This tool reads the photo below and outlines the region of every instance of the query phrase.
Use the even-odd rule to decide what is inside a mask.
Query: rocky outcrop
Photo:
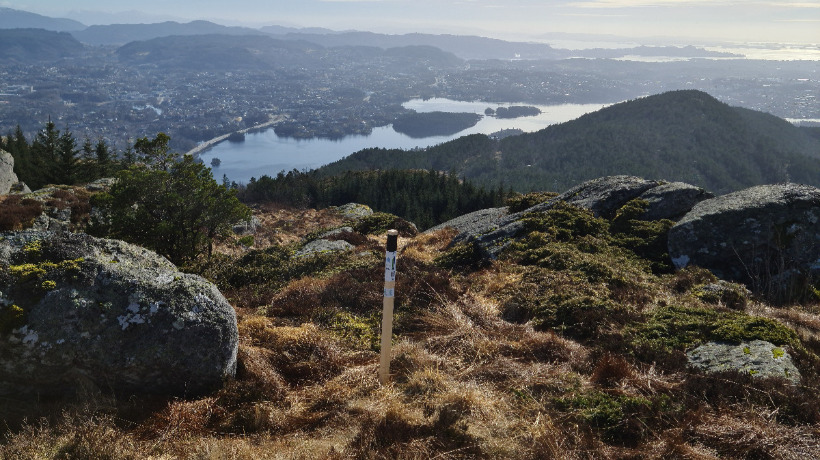
[[[668,219],[676,221],[680,219],[698,203],[707,199],[715,197],[713,194],[699,187],[680,182],[674,182],[657,186],[649,189],[637,198],[648,201],[648,207],[641,219],[651,221],[664,219]]]
[[[306,257],[318,254],[324,254],[352,250],[355,246],[345,241],[339,240],[316,239],[307,243],[293,255],[298,258]]]
[[[691,367],[710,373],[730,371],[736,371],[761,378],[770,377],[779,377],[796,383],[800,381],[801,376],[791,357],[786,349],[762,340],[756,340],[749,342],[743,342],[739,344],[712,342],[706,343],[686,352]]]
[[[25,231],[0,234],[0,356],[0,396],[71,393],[81,387],[91,386],[120,394],[143,393],[189,395],[213,389],[235,373],[238,335],[235,312],[214,285],[200,277],[179,272],[173,264],[152,252],[124,242],[95,238],[82,234]]]
[[[645,220],[655,220],[663,218],[676,218],[686,213],[697,202],[712,195],[700,188],[681,183],[667,183],[630,176],[609,176],[588,181],[580,184],[550,200],[517,213],[507,214],[498,208],[478,211],[442,224],[434,229],[450,226],[459,229],[460,233],[454,240],[454,244],[473,240],[492,257],[500,253],[509,241],[519,235],[523,227],[519,220],[527,213],[548,211],[554,207],[556,203],[563,201],[578,207],[590,210],[597,217],[612,218],[620,208],[633,199],[640,198],[649,201],[649,206],[644,216]]]
[[[669,231],[669,253],[676,267],[681,268],[691,264],[706,268],[722,279],[744,283],[757,292],[786,294],[800,280],[816,278],[820,273],[820,189],[799,184],[779,184],[759,186],[700,202]]]
[[[590,210],[597,217],[602,217],[610,219],[615,215],[616,211],[629,201],[638,197],[648,190],[661,186],[663,182],[643,179],[638,177],[621,175],[604,177],[584,182],[559,195],[550,201],[532,207],[523,212],[535,212],[551,209],[554,202],[563,201],[578,207]]]
[[[481,235],[498,228],[500,223],[504,222],[508,212],[505,206],[500,208],[492,208],[475,211],[455,218],[426,230],[425,233],[431,233],[446,228],[452,228],[464,234],[475,235]]]
[[[347,203],[347,204],[333,208],[344,218],[353,220],[372,215],[374,212],[369,206],[357,203]]]
[[[14,172],[14,159],[11,154],[3,150],[0,150],[0,195],[8,194],[12,188],[13,185],[19,182],[17,175]]]

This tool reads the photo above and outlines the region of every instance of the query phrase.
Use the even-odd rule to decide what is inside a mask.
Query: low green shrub
[[[475,241],[468,241],[470,242],[456,244],[434,259],[434,264],[443,268],[464,271],[475,270],[483,267],[489,265],[489,259],[487,255]]]
[[[524,194],[516,194],[508,198],[506,202],[510,213],[520,212],[530,208],[531,207],[545,202],[557,196],[558,194],[554,192],[531,192]]]
[[[793,330],[774,320],[761,317],[751,316],[741,312],[708,308],[697,308],[672,305],[658,308],[650,314],[645,322],[632,324],[631,329],[632,343],[640,358],[647,360],[682,352],[688,348],[707,341],[738,343],[745,341],[762,340],[778,345],[787,345],[797,348],[802,348],[797,335]]]
[[[560,409],[574,411],[576,416],[584,422],[601,431],[604,439],[613,443],[625,445],[635,445],[652,432],[648,427],[653,426],[657,427],[659,420],[673,416],[675,412],[674,406],[668,396],[661,394],[650,399],[646,397],[617,394],[613,394],[597,391],[591,391],[574,396],[556,399],[556,406]]]
[[[377,212],[370,215],[357,219],[353,225],[354,230],[364,235],[380,235],[385,233],[391,229],[395,229],[399,231],[400,236],[409,237],[415,236],[418,232],[415,226],[411,223],[395,215],[381,212]]]

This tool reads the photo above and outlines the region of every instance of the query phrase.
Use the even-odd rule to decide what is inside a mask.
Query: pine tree
[[[32,175],[28,180],[30,181],[29,186],[33,189],[37,189],[47,184],[57,182],[57,166],[59,147],[60,132],[56,128],[55,124],[49,119],[44,129],[37,133],[31,145],[31,157]]]
[[[56,163],[57,167],[55,173],[56,182],[60,184],[67,184],[72,185],[78,180],[78,162],[77,155],[79,151],[77,148],[77,143],[70,131],[66,128],[58,140],[57,162]]]
[[[100,137],[97,142],[94,150],[97,172],[96,170],[97,177],[108,177],[113,172],[112,157],[110,150],[104,139]]]

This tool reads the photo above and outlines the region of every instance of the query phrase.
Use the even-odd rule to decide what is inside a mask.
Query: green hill
[[[57,60],[76,56],[83,51],[83,45],[66,32],[56,32],[39,29],[24,29],[0,29],[0,60],[7,62],[27,63]]]
[[[481,135],[468,136],[419,152],[372,150],[361,151],[323,168],[324,172],[335,173],[350,169],[401,168],[418,168],[451,171],[482,184],[504,184],[520,191],[539,189],[561,190],[581,181],[608,175],[626,174],[683,181],[701,186],[718,193],[755,185],[788,181],[820,185],[820,142],[809,129],[796,127],[781,119],[768,114],[729,106],[701,91],[683,90],[670,92],[617,104],[566,123],[551,126],[540,131],[495,141]]]

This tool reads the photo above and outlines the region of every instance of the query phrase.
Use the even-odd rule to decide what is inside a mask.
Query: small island
[[[434,112],[422,113],[417,113],[413,112],[399,117],[393,122],[393,129],[397,132],[407,135],[413,138],[421,138],[435,136],[443,136],[455,134],[468,128],[475,126],[481,119],[483,115],[472,113]]]
[[[495,117],[503,119],[507,119],[523,117],[536,116],[542,113],[539,108],[532,106],[512,106],[510,107],[500,107],[495,110]]]

